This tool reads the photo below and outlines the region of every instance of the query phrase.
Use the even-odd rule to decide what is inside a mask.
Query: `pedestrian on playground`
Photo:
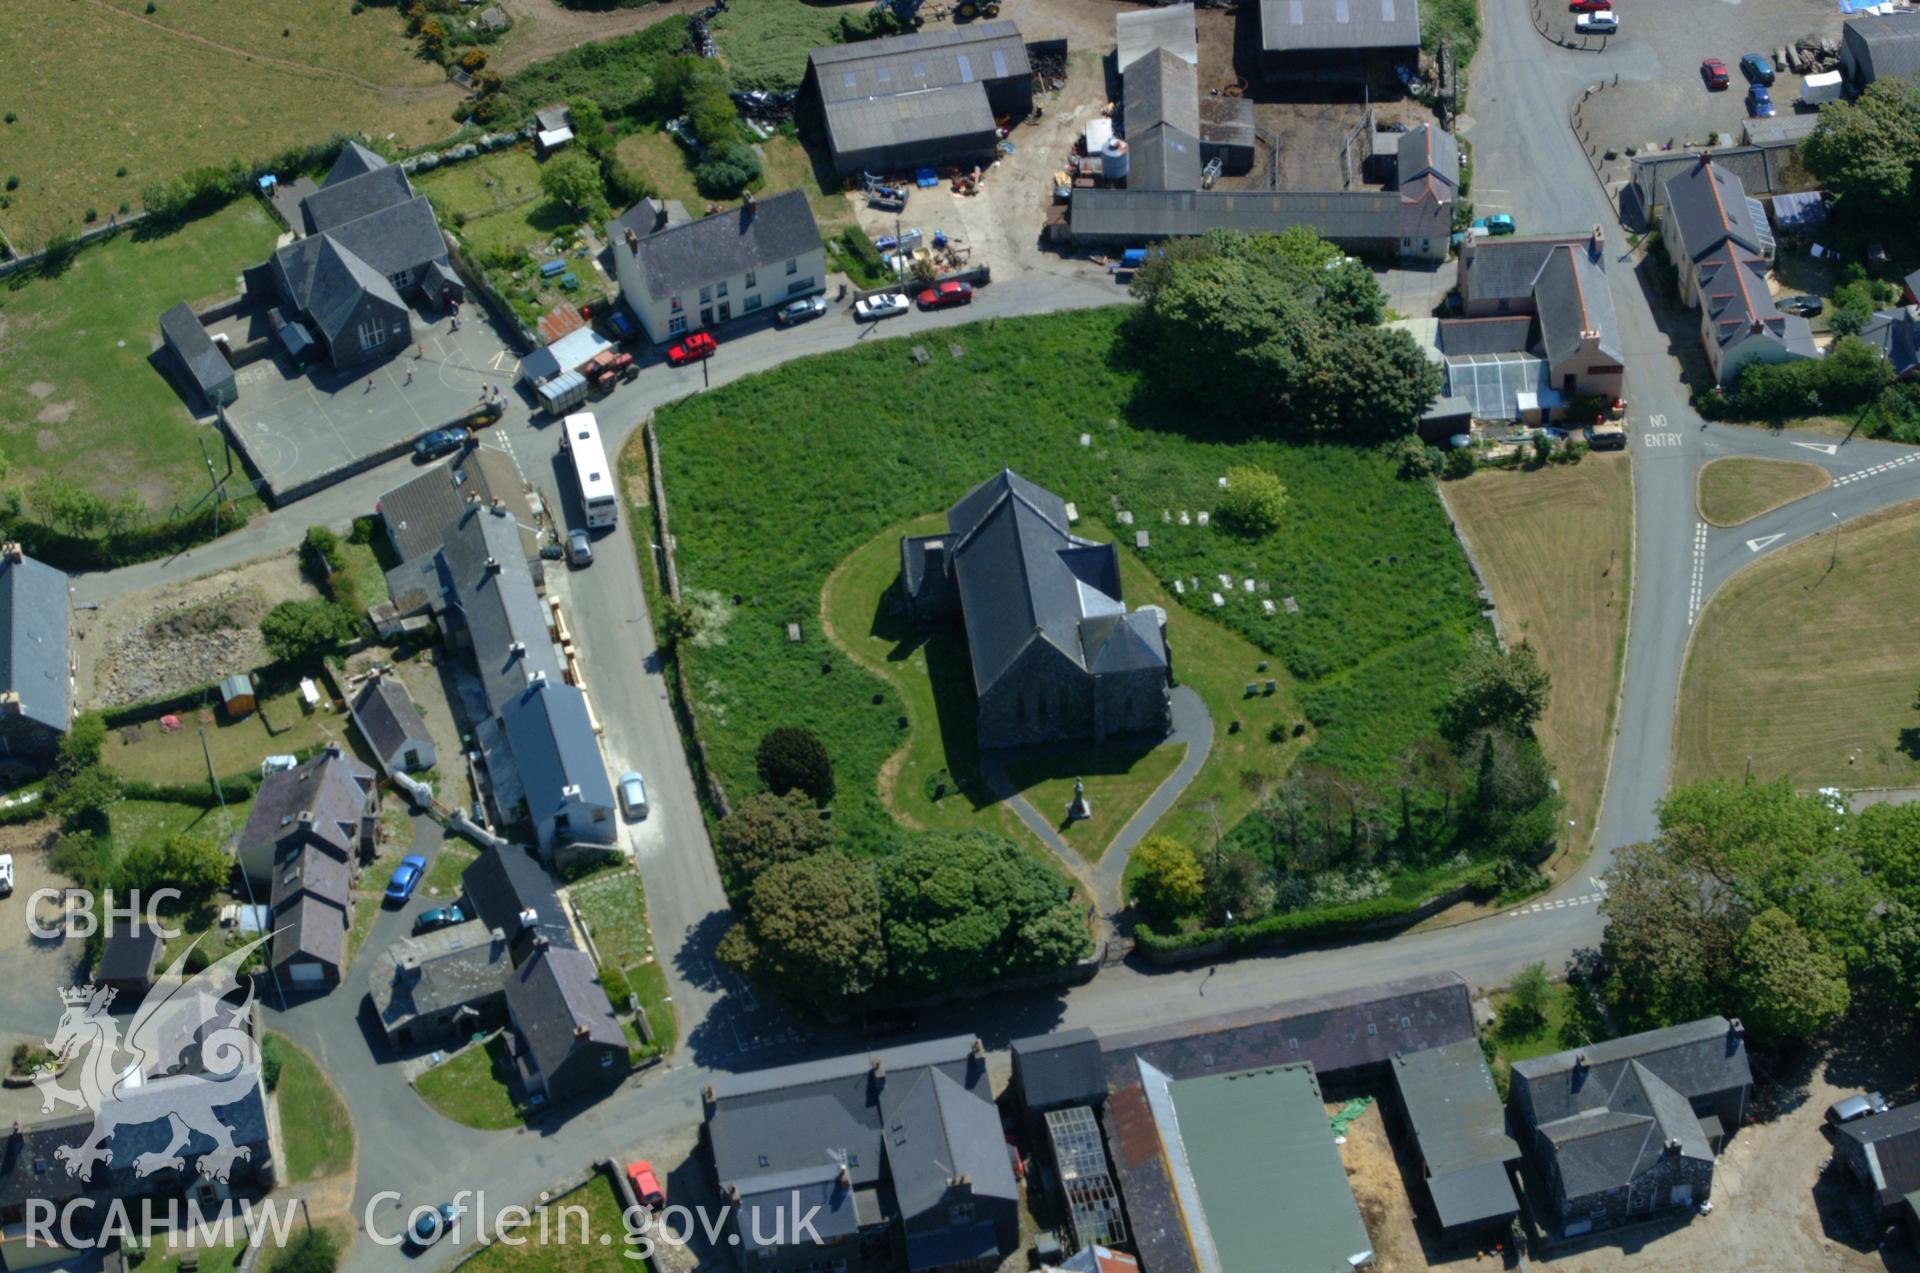
[[[413,381],[414,375],[413,370],[409,368],[406,372],[405,383],[406,385],[410,385]]]
[[[374,380],[370,377],[367,382],[364,392],[370,393],[374,385]]]
[[[424,355],[424,344],[420,343],[417,347],[416,354],[416,359],[423,359]]]

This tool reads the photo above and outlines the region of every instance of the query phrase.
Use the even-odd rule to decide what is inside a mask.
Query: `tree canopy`
[[[1288,501],[1286,488],[1271,471],[1252,466],[1233,466],[1226,471],[1227,485],[1216,504],[1216,517],[1222,528],[1251,537],[1261,537],[1278,530],[1283,521]]]
[[[302,663],[315,661],[349,644],[359,632],[359,621],[356,615],[336,603],[318,598],[281,601],[262,620],[260,626],[262,637],[269,651],[279,660]]]
[[[602,173],[598,164],[582,152],[572,152],[550,159],[543,165],[540,175],[541,188],[547,195],[595,223],[605,220],[609,213]]]
[[[1817,127],[1801,146],[1801,157],[1807,168],[1842,206],[1872,214],[1895,215],[1911,211],[1914,199],[1916,175],[1920,170],[1920,88],[1911,80],[1885,78],[1874,81],[1854,102],[1836,101],[1821,108]]]
[[[1201,866],[1191,848],[1182,841],[1168,835],[1148,835],[1137,844],[1131,854],[1132,900],[1150,922],[1171,929],[1183,918],[1198,911],[1207,894]]]
[[[1447,729],[1454,737],[1465,737],[1481,729],[1498,728],[1515,732],[1528,732],[1546,709],[1552,683],[1531,645],[1525,641],[1503,651],[1491,637],[1481,633],[1474,641],[1468,656],[1455,670],[1453,688],[1443,711]]]
[[[718,823],[713,837],[717,860],[731,888],[749,894],[755,881],[771,866],[808,857],[825,849],[832,838],[831,828],[804,792],[792,791],[784,795],[762,792],[748,798]]]
[[[761,877],[747,908],[751,971],[797,1001],[833,1012],[857,1001],[877,988],[886,967],[880,888],[873,864],[832,851],[771,866]]]
[[[822,806],[831,801],[836,789],[831,758],[820,736],[804,727],[784,726],[769,731],[761,740],[756,756],[759,775],[768,788],[778,796],[796,790],[803,791]]]

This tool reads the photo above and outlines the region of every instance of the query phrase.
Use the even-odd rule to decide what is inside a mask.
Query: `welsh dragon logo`
[[[118,1127],[143,1125],[166,1118],[170,1137],[163,1149],[140,1154],[131,1164],[140,1178],[164,1169],[183,1170],[186,1149],[196,1133],[214,1142],[214,1149],[198,1156],[198,1173],[211,1180],[228,1181],[235,1159],[250,1159],[252,1150],[234,1143],[230,1129],[214,1111],[242,1100],[259,1080],[260,1051],[248,1027],[253,997],[252,982],[239,972],[248,956],[268,938],[263,937],[229,953],[196,974],[184,973],[189,948],[160,977],[120,1034],[120,1021],[108,1013],[117,991],[90,984],[63,989],[64,1011],[48,1050],[79,1078],[77,1088],[63,1087],[56,1069],[36,1077],[46,1114],[63,1104],[94,1114],[93,1128],[81,1143],[54,1150],[70,1175],[88,1180],[96,1164],[114,1162],[107,1145]],[[157,1090],[135,1095],[164,1076],[165,1105],[156,1105]]]

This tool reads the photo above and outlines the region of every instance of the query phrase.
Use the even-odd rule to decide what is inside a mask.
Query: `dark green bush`
[[[825,805],[833,799],[835,785],[831,759],[819,735],[803,727],[786,726],[773,729],[761,739],[756,756],[759,775],[768,788],[777,796],[796,790],[803,791],[818,804]]]
[[[737,143],[711,155],[695,169],[695,180],[700,193],[708,198],[729,199],[736,197],[750,185],[762,177],[763,171],[758,157],[748,145]]]

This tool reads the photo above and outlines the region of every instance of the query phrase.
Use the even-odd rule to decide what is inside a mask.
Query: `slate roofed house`
[[[1311,80],[1361,86],[1373,74],[1416,64],[1421,42],[1419,0],[1259,0],[1259,31],[1262,69],[1268,80]]]
[[[1691,307],[1698,304],[1700,264],[1727,246],[1763,262],[1772,260],[1775,244],[1763,209],[1746,195],[1744,184],[1732,170],[1703,153],[1691,164],[1670,175],[1665,181],[1666,203],[1661,226],[1670,258],[1676,264],[1681,302]]]
[[[1869,1194],[1872,1213],[1881,1226],[1899,1224],[1910,1243],[1920,1244],[1920,1104],[1909,1104],[1838,1126],[1833,1137],[1837,1156]]]
[[[482,443],[420,473],[381,496],[376,506],[389,541],[400,559],[408,564],[434,555],[474,503],[491,506],[496,499],[504,502],[511,518],[530,527],[534,519],[521,477],[510,453]],[[529,557],[537,556],[538,544],[530,532],[524,536]]]
[[[37,764],[51,763],[70,724],[73,711],[72,657],[70,652],[71,606],[68,579],[63,572],[27,556],[18,542],[0,543],[0,755]]]
[[[1453,209],[1459,182],[1459,160],[1457,142],[1451,134],[1432,123],[1422,123],[1400,135],[1396,157],[1396,181],[1402,208],[1401,253],[1423,259],[1443,259],[1450,241]]]
[[[627,1037],[600,982],[593,958],[584,952],[570,947],[537,944],[530,957],[506,975],[505,996],[508,1015],[517,1035],[513,1056],[524,1089],[555,1104],[603,1093],[623,1080],[630,1068]]]
[[[1593,263],[1604,269],[1601,236],[1594,234],[1544,236],[1470,237],[1461,244],[1457,257],[1456,282],[1463,318],[1478,318],[1535,313],[1534,285],[1552,250],[1565,244],[1587,252]]]
[[[347,860],[310,844],[284,859],[276,869],[269,895],[274,931],[270,947],[270,961],[287,984],[297,989],[310,989],[337,984],[346,965],[346,936],[351,923],[353,865]]]
[[[1107,1092],[1099,1040],[1090,1029],[1083,1027],[1013,1041],[1010,1046],[1012,1066],[1011,1091],[1018,1105],[1031,1116],[1074,1105],[1096,1106],[1104,1102]]]
[[[184,301],[164,312],[159,321],[163,343],[173,353],[186,382],[209,405],[229,405],[237,399],[237,386],[233,367],[206,331],[193,309]]]
[[[1920,309],[1910,303],[1902,308],[1874,313],[1858,334],[1861,340],[1878,349],[1887,360],[1896,379],[1907,380],[1920,373]]]
[[[378,799],[374,772],[334,744],[295,768],[269,773],[263,778],[250,815],[235,841],[237,863],[260,887],[270,885],[278,864],[311,844],[344,862],[361,853],[371,854],[377,823]]]
[[[1710,1197],[1715,1157],[1744,1120],[1751,1077],[1739,1023],[1715,1017],[1514,1063],[1509,1103],[1524,1143],[1537,1160],[1550,1190],[1554,1220],[1568,1237],[1662,1209],[1692,1207]]]
[[[1765,261],[1748,253],[1730,239],[1692,264],[1701,315],[1702,343],[1719,384],[1731,384],[1746,366],[1814,358],[1820,356],[1806,317],[1781,313],[1765,278]]]
[[[835,170],[845,177],[858,174],[903,175],[919,168],[991,164],[996,157],[995,118],[1022,118],[1032,110],[1032,66],[1018,28],[1011,21],[987,21],[811,50],[801,94],[821,109]]]
[[[115,919],[109,926],[101,957],[93,979],[96,984],[113,988],[117,993],[115,1003],[118,1008],[125,1008],[138,1001],[152,985],[156,967],[165,943],[160,931],[136,920]]]
[[[977,700],[979,746],[987,748],[1085,740],[1097,743],[1115,735],[1162,735],[1170,728],[1170,662],[1160,614],[1151,608],[1128,612],[1122,599],[1117,550],[1071,534],[1065,503],[1056,495],[1005,469],[964,495],[948,512],[949,533],[901,540],[901,584],[912,615],[925,623],[958,616],[965,626]]]
[[[286,305],[326,347],[328,363],[340,372],[387,357],[411,341],[411,312],[404,298],[417,292],[436,304],[443,298],[448,249],[427,199],[415,195],[405,171],[356,143],[349,142],[321,187],[301,201],[302,236],[277,250],[270,264],[274,283]]]
[[[988,1078],[984,1047],[968,1035],[750,1073],[717,1075],[706,1091],[706,1136],[717,1183],[732,1203],[730,1244],[741,1269],[785,1273],[846,1261],[849,1269],[990,1270],[1019,1245],[1019,1196]],[[812,1209],[814,1233],[801,1238],[795,1221]]]
[[[511,846],[485,852],[462,873],[462,891],[473,916],[488,929],[501,931],[508,943],[514,964],[522,963],[532,953],[537,939],[552,947],[574,947],[578,946],[551,873],[523,847]]]
[[[651,341],[663,342],[695,329],[709,328],[822,291],[826,272],[824,248],[804,192],[791,189],[761,200],[748,196],[738,208],[644,234],[633,224],[614,223],[608,230],[621,294]]]
[[[434,767],[437,757],[434,742],[404,682],[396,675],[373,674],[367,677],[350,702],[350,713],[362,736],[387,773],[416,772]]]
[[[1421,1161],[1424,1193],[1443,1231],[1458,1232],[1505,1226],[1518,1213],[1518,1202],[1507,1171],[1520,1162],[1520,1149],[1506,1129],[1506,1115],[1477,1040],[1464,1040],[1434,1048],[1395,1054],[1391,1068],[1400,1109],[1410,1129]]]
[[[1905,80],[1920,72],[1920,14],[1909,11],[1851,16],[1843,23],[1840,68],[1849,85],[1857,94],[1878,79]]]
[[[500,720],[525,794],[527,809],[541,845],[550,847],[568,844],[613,844],[619,830],[612,784],[607,774],[583,691],[576,686],[538,676],[500,709]]]
[[[1621,396],[1624,370],[1623,349],[1606,276],[1583,249],[1564,244],[1550,252],[1533,286],[1542,348],[1553,378],[1564,399],[1596,394],[1611,401]]]
[[[368,986],[374,1007],[388,1038],[395,1047],[415,1047],[461,1040],[505,1022],[505,981],[512,964],[503,932],[472,919],[450,927],[401,939],[375,955]]]

